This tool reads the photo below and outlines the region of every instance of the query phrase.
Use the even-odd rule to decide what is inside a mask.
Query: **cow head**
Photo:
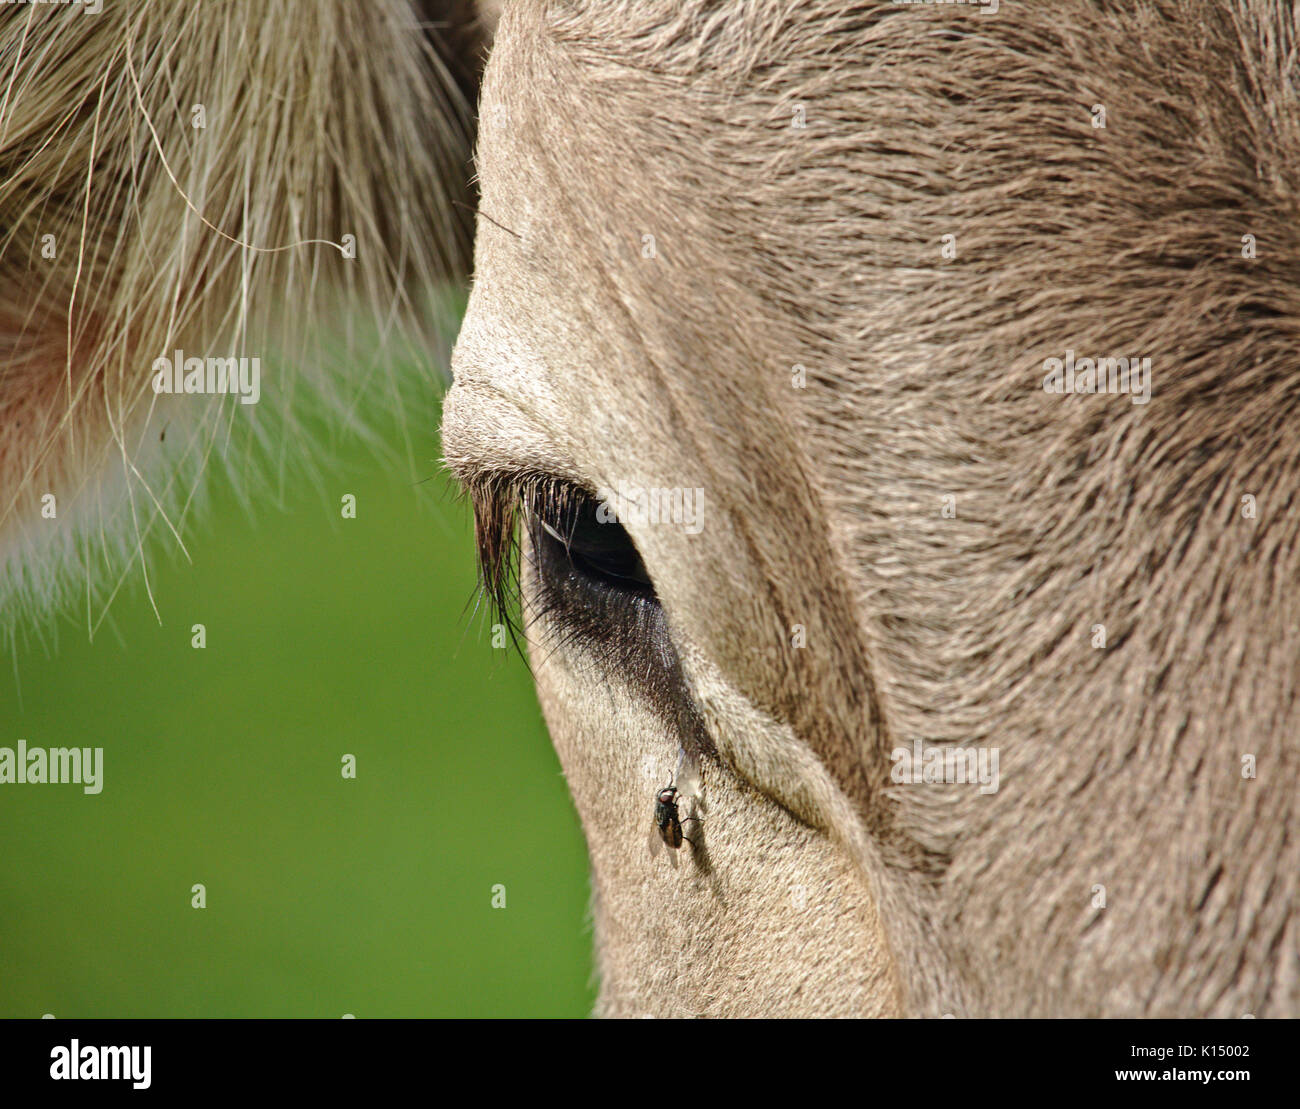
[[[1293,102],[1266,34],[1268,3],[1227,14],[1173,1],[1130,14],[1080,0],[1017,13],[894,5],[556,2],[507,5],[483,88],[478,159],[482,190],[474,283],[443,418],[446,458],[474,496],[487,586],[505,590],[517,533],[524,631],[541,701],[590,845],[603,1012],[725,1014],[1206,1013],[1295,1009],[1295,879],[1262,860],[1298,850],[1286,784],[1297,768],[1282,739],[1296,715],[1289,674],[1300,621],[1286,583],[1297,558],[1295,519],[1260,527],[1236,511],[1243,495],[1286,504],[1295,455],[1271,428],[1275,406],[1293,404],[1297,296],[1283,264],[1247,264],[1237,249],[1247,230],[1292,242],[1285,133],[1269,129],[1265,88]],[[700,765],[699,843],[651,858],[644,833],[680,755]],[[1042,367],[1076,357],[1133,356],[1132,389],[1058,396]],[[1270,785],[1241,778],[1244,752],[1272,762]],[[1239,135],[1253,134],[1259,173],[1240,174]],[[995,775],[954,781],[946,768],[991,764]],[[1250,875],[1268,865],[1271,895]]]

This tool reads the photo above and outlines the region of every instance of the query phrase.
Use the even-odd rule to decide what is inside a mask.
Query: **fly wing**
[[[666,846],[663,835],[657,826],[652,826],[649,844],[651,857],[655,859]],[[677,851],[670,849],[667,853],[668,860],[672,868],[677,869],[680,865]]]
[[[702,809],[702,783],[700,775],[699,762],[693,752],[689,752],[684,748],[679,748],[675,781],[682,796],[692,800],[692,811],[696,808]]]

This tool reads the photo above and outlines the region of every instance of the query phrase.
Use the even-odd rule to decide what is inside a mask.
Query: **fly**
[[[661,843],[675,850],[679,849],[684,841],[695,847],[695,841],[684,834],[683,824],[699,821],[695,816],[682,817],[680,811],[681,799],[685,794],[674,783],[686,760],[686,751],[680,748],[677,769],[671,774],[669,783],[657,791],[654,806],[653,828],[650,839],[652,854],[657,853]],[[695,768],[692,764],[686,767],[681,779],[686,786],[692,781],[698,782],[694,774]]]
[[[670,778],[670,784],[659,791],[656,796],[654,819],[657,829],[664,843],[675,849],[680,849],[683,840],[694,843],[684,835],[677,799],[680,792],[672,783]]]

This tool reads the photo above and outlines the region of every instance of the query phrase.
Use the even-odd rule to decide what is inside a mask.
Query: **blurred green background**
[[[84,609],[18,646],[0,666],[0,745],[104,747],[104,792],[88,797],[78,785],[0,785],[0,1017],[292,1016],[586,1016],[593,1002],[586,855],[581,833],[523,662],[511,651],[492,649],[488,622],[472,613],[475,584],[471,514],[441,470],[435,401],[429,411],[376,430],[380,439],[408,439],[416,475],[349,435],[319,430],[314,481],[290,482],[249,510],[216,465],[211,468],[209,503],[184,533],[192,566],[166,537],[153,541],[150,580],[163,625],[154,616],[137,566],[90,642]],[[339,497],[348,491],[357,497],[357,519],[341,519]],[[207,648],[190,647],[194,623],[206,624]],[[206,886],[206,909],[191,908],[193,884]],[[345,753],[356,755],[356,780],[340,775]],[[505,886],[505,908],[492,907],[496,885]]]

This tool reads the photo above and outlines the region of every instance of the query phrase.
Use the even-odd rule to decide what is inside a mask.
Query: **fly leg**
[[[701,823],[701,821],[696,817],[692,815],[681,819],[680,823],[683,827],[689,822]],[[683,833],[682,839],[691,844],[694,850],[696,847],[696,842],[692,839]]]

